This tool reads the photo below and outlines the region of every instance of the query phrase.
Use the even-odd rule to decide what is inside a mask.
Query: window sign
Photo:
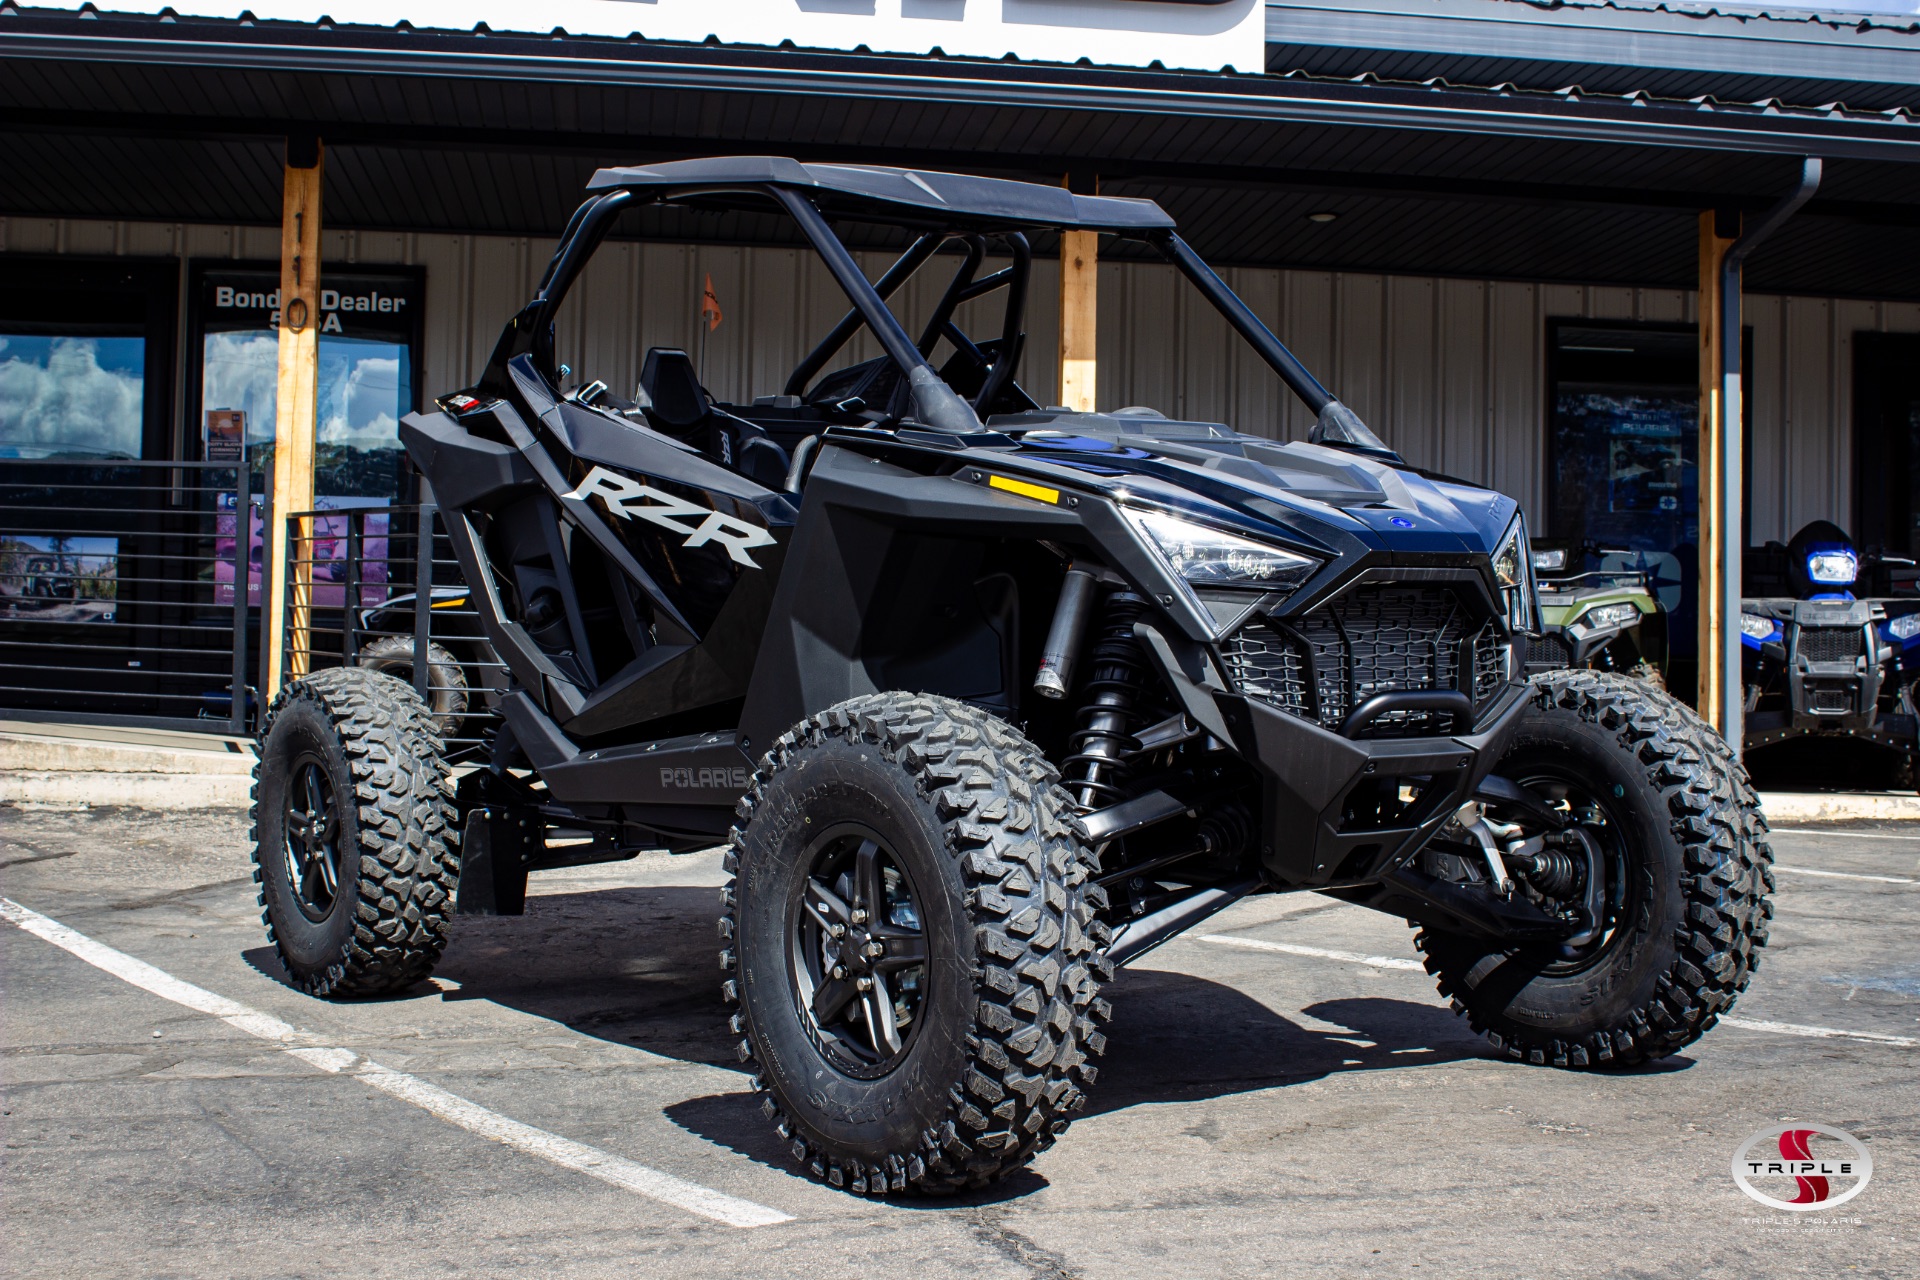
[[[403,496],[403,455],[397,434],[398,420],[414,408],[415,349],[422,290],[419,274],[327,272],[323,267],[320,307],[316,437],[316,495],[394,501]],[[279,294],[276,270],[203,270],[197,286],[201,351],[198,424],[203,459],[222,460],[244,443],[257,474],[268,474],[277,419]]]
[[[0,323],[0,458],[140,458],[145,421],[146,339],[140,336],[87,333],[81,325],[62,332],[26,332]]]
[[[397,430],[400,417],[414,410],[422,279],[418,271],[323,269],[319,299],[315,509],[323,511],[380,506],[407,499],[407,472]],[[270,476],[277,423],[279,297],[277,268],[196,264],[193,298],[200,355],[196,416],[200,456],[210,461],[245,457],[255,478],[249,533],[248,604],[259,604],[266,479]],[[338,608],[346,602],[347,517],[322,515],[315,523],[314,604],[320,608]],[[239,526],[233,493],[219,495],[214,571],[217,602],[234,600]],[[362,605],[385,600],[387,519],[384,513],[366,517]]]

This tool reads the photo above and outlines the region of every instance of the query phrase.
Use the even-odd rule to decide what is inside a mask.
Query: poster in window
[[[205,412],[203,438],[205,460],[209,462],[238,462],[244,457],[246,415],[244,410],[224,409],[211,409]]]

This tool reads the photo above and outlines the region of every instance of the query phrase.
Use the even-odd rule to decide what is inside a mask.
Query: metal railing
[[[249,472],[243,464],[0,458],[0,714],[19,719],[152,727],[243,734],[250,730],[248,592],[240,585],[257,578],[260,524],[241,513],[258,509],[249,491]]]
[[[479,755],[494,726],[506,668],[486,640],[475,607],[434,505],[345,506],[288,515],[288,562],[278,577],[289,619],[283,667],[287,679],[342,664],[369,666],[410,681],[440,723],[448,759],[458,761]]]

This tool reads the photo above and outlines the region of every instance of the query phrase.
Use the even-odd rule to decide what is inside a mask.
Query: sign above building
[[[1262,72],[1265,52],[1265,0],[548,0],[535,6],[523,0],[99,0],[98,11],[277,21],[391,27],[405,21],[416,29],[470,31],[483,24],[493,34],[564,34],[592,38],[640,37],[662,41],[776,47],[789,42],[800,49],[953,56],[1134,67]]]

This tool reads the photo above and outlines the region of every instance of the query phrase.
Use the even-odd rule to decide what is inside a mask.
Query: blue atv
[[[1857,598],[1855,589],[1892,591],[1902,577],[1911,589],[1913,561],[1874,553],[1862,557],[1844,531],[1828,521],[1816,521],[1802,528],[1783,549],[1776,544],[1754,556],[1749,584],[1758,585],[1770,576],[1786,593],[1781,597],[1744,599],[1741,620],[1745,699],[1744,744],[1749,748],[1809,735],[1845,736],[1876,743],[1903,754],[1902,773],[1911,778],[1920,741],[1920,714],[1916,713],[1916,682],[1920,682],[1920,598]]]

